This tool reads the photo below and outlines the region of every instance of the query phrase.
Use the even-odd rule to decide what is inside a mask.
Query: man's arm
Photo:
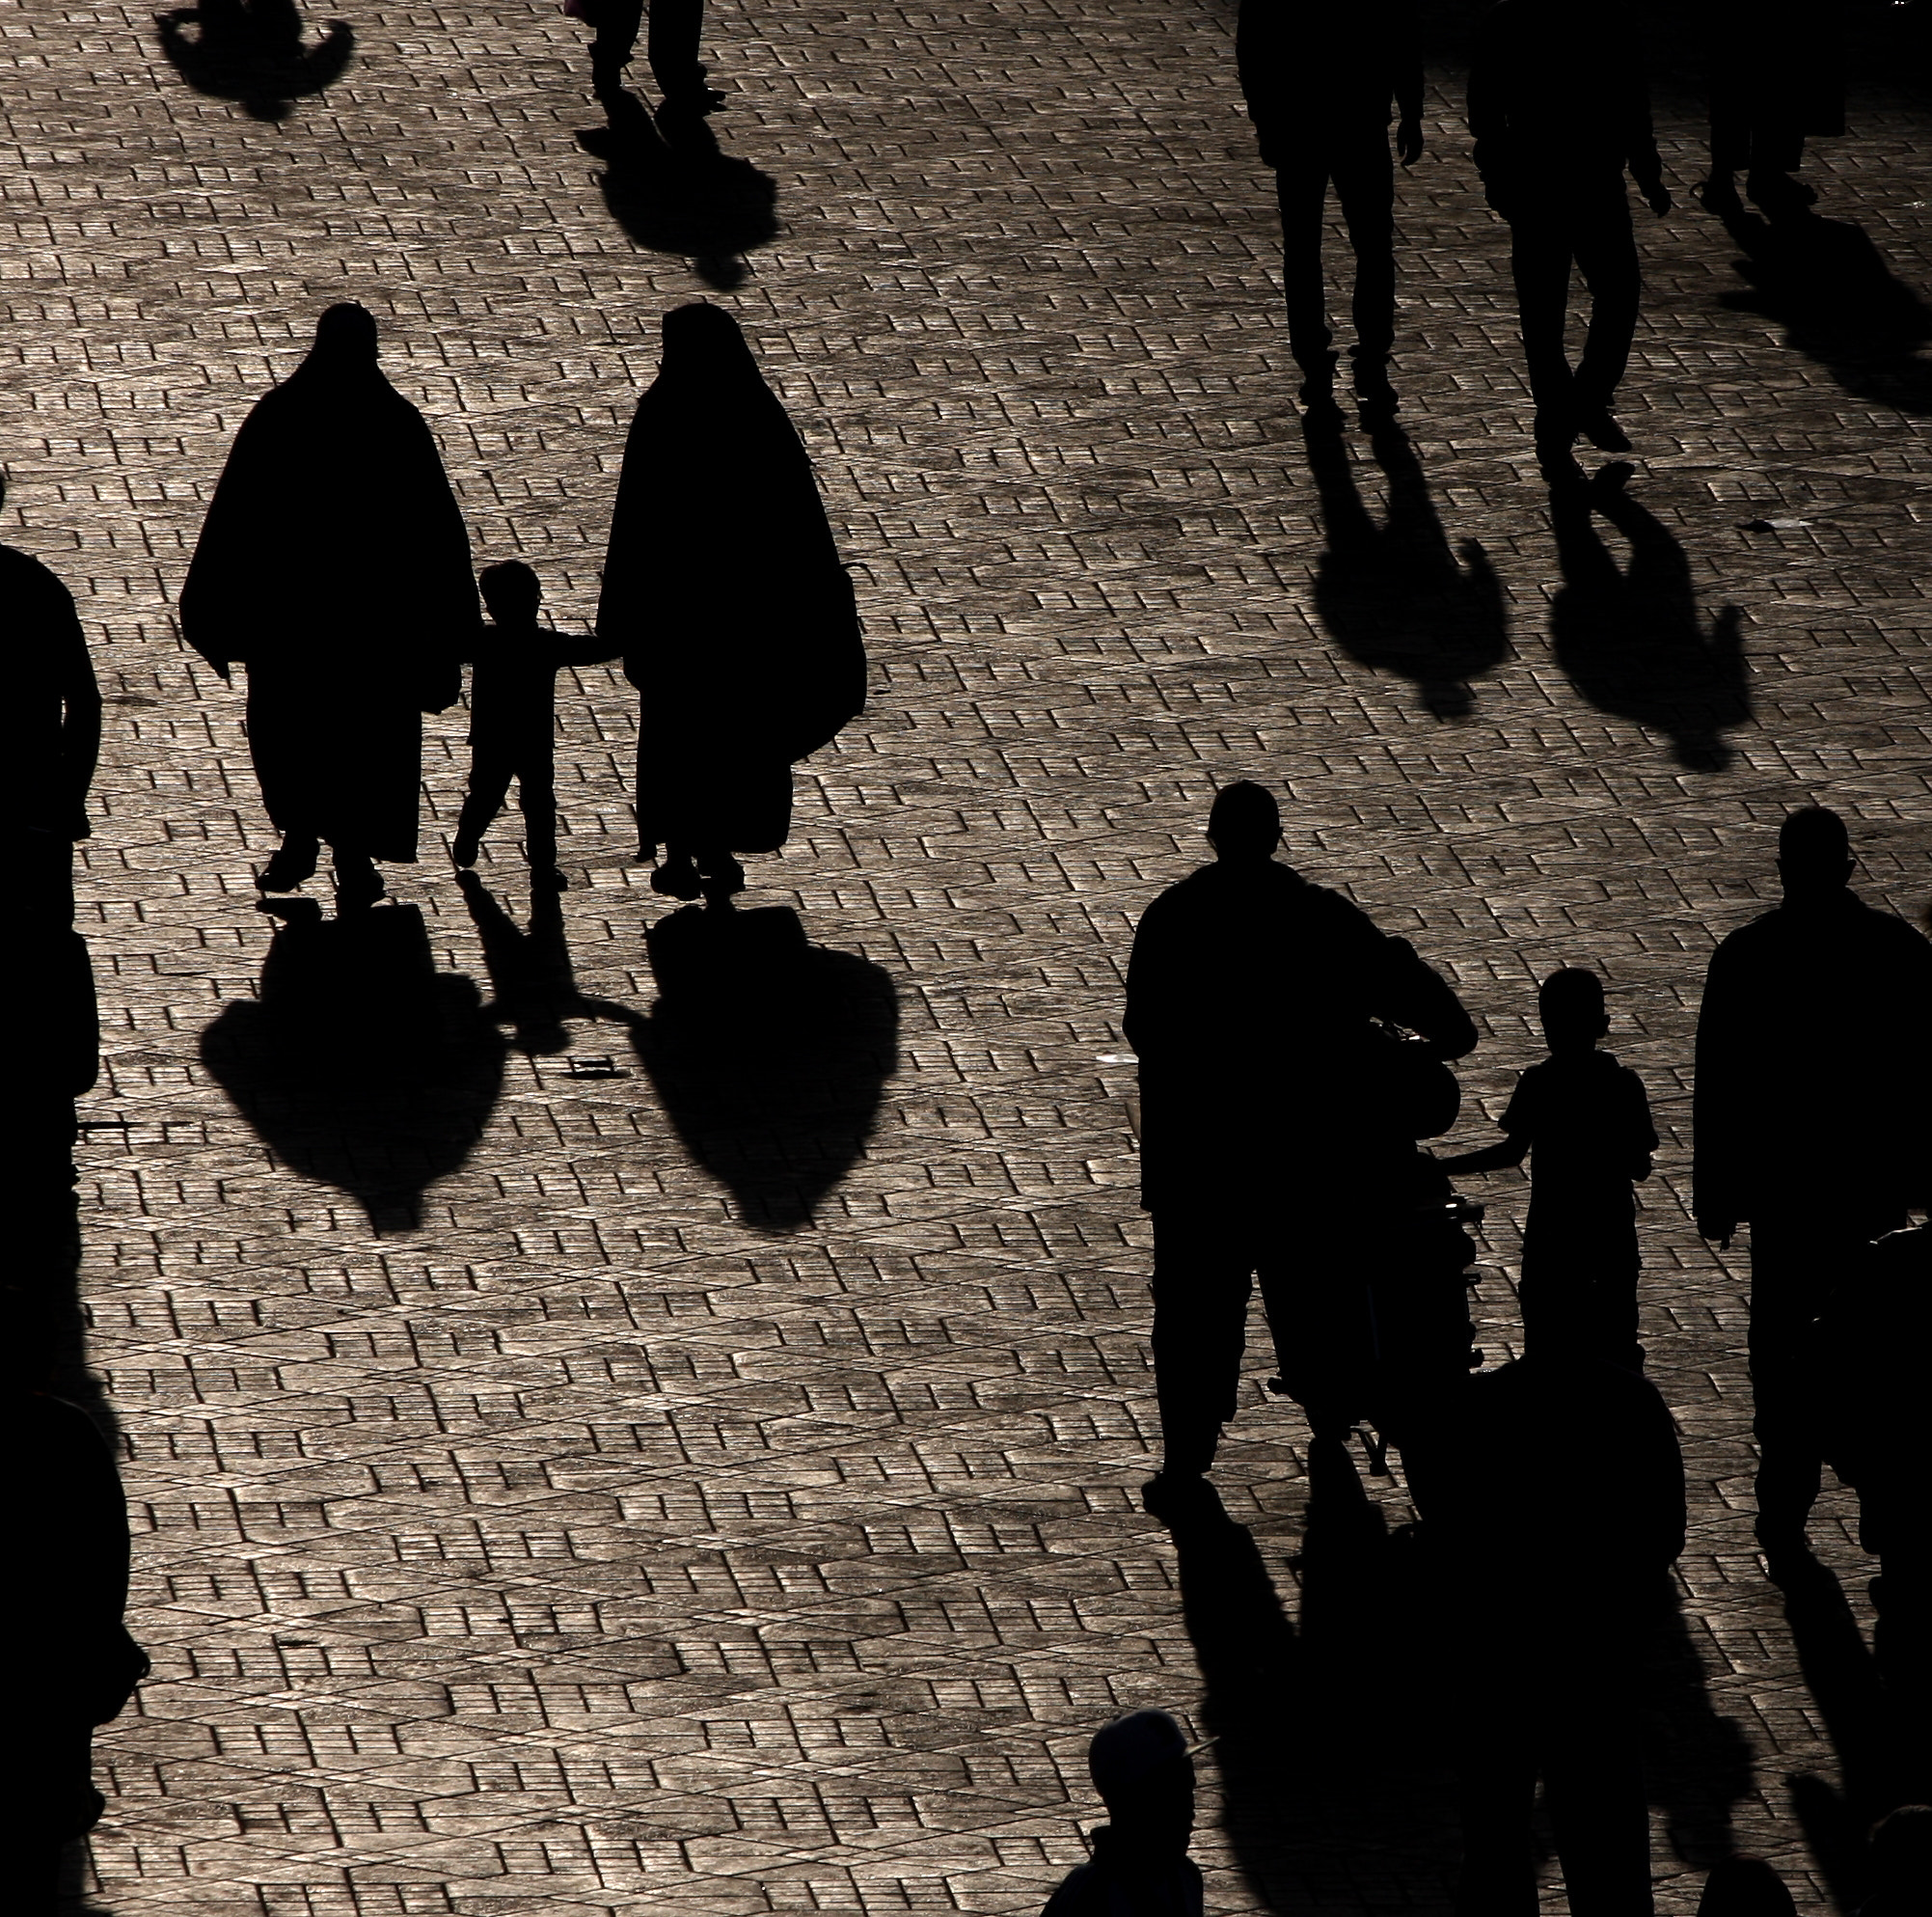
[[[1412,1030],[1430,1042],[1442,1057],[1456,1059],[1474,1050],[1480,1038],[1476,1028],[1453,988],[1418,955],[1406,940],[1383,936],[1379,955],[1379,975],[1373,993],[1372,1013]]]
[[[98,758],[101,730],[102,700],[82,630],[70,596],[64,586],[59,588],[62,658],[60,679],[62,705],[60,751],[64,796],[71,817],[71,835],[77,838],[92,835],[85,806]]]
[[[1421,124],[1424,95],[1424,77],[1419,32],[1413,7],[1401,0],[1391,8],[1388,22],[1392,45],[1393,88],[1398,113],[1397,149],[1401,165],[1410,166],[1420,157],[1425,144]]]
[[[1472,156],[1484,185],[1487,203],[1500,213],[1506,210],[1511,153],[1501,44],[1503,29],[1494,11],[1480,25],[1473,49],[1467,88],[1467,118],[1473,143]]]
[[[1663,181],[1661,159],[1655,142],[1648,90],[1633,25],[1626,23],[1624,43],[1619,50],[1618,68],[1625,157],[1629,171],[1652,211],[1660,216],[1672,210],[1673,200]]]
[[[1286,14],[1286,0],[1240,0],[1237,20],[1236,52],[1238,78],[1256,130],[1263,163],[1276,165],[1276,131],[1287,111],[1285,80],[1291,55],[1291,41]]]

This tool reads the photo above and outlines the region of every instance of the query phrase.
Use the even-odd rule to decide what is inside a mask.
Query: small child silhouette
[[[524,850],[535,889],[563,890],[568,883],[557,864],[554,780],[554,675],[562,667],[592,663],[610,655],[594,639],[573,643],[537,623],[543,589],[533,570],[519,561],[489,565],[478,577],[482,596],[494,623],[482,628],[475,650],[471,697],[471,775],[450,855],[458,867],[475,865],[482,836],[503,805],[511,779],[516,779],[526,832]]]
[[[1526,1352],[1567,1350],[1641,1371],[1646,1355],[1637,1340],[1638,1246],[1632,1185],[1648,1177],[1657,1140],[1644,1086],[1636,1074],[1595,1047],[1609,1028],[1601,982],[1588,970],[1565,968],[1543,981],[1537,1004],[1551,1057],[1524,1072],[1499,1123],[1507,1138],[1493,1147],[1443,1159],[1440,1167],[1453,1176],[1517,1164],[1531,1156],[1532,1200],[1524,1235],[1520,1294]]]
[[[1164,1712],[1147,1710],[1117,1717],[1098,1731],[1089,1747],[1089,1774],[1113,1821],[1092,1831],[1093,1860],[1075,1868],[1048,1900],[1042,1917],[1202,1917],[1205,1900],[1202,1874],[1187,1853],[1194,1821],[1194,1776],[1191,1756],[1181,1729]]]

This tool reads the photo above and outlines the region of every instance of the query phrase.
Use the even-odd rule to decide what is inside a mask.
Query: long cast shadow
[[[578,132],[579,144],[607,164],[598,180],[608,210],[634,241],[648,250],[685,256],[707,283],[724,290],[742,284],[748,270],[742,255],[772,240],[778,231],[776,181],[746,160],[722,152],[706,120],[693,115],[667,117],[667,138],[639,101],[626,92],[611,103],[611,124]]]
[[[1439,719],[1466,715],[1474,706],[1470,681],[1492,670],[1510,653],[1503,590],[1481,544],[1471,538],[1454,554],[1410,441],[1390,424],[1372,435],[1371,447],[1388,486],[1388,518],[1377,526],[1361,497],[1347,447],[1339,431],[1305,424],[1308,460],[1318,488],[1327,547],[1317,563],[1315,606],[1325,629],[1349,656],[1374,670],[1393,672],[1417,684],[1425,706]]]
[[[1631,469],[1620,462],[1603,470],[1591,484],[1552,494],[1552,518],[1564,586],[1552,602],[1550,626],[1554,656],[1579,694],[1593,706],[1668,736],[1678,763],[1698,771],[1722,770],[1732,756],[1723,732],[1748,723],[1752,715],[1738,608],[1727,606],[1715,616],[1708,636],[1702,630],[1687,555],[1668,530],[1623,489]],[[1629,566],[1621,568],[1595,528],[1598,513],[1630,542]]]
[[[461,1166],[482,1132],[502,1087],[504,1047],[471,979],[437,972],[422,915],[414,906],[385,906],[324,922],[314,901],[291,900],[275,908],[283,918],[264,964],[259,1000],[232,1003],[205,1029],[202,1059],[271,1150],[298,1173],[352,1194],[378,1232],[414,1229],[421,1221],[422,1193],[429,1184]]]
[[[296,100],[321,92],[344,72],[354,51],[354,34],[347,21],[332,20],[319,43],[305,44],[303,20],[293,0],[201,0],[196,4],[154,16],[163,52],[185,83],[204,96],[237,100],[251,118],[274,122],[287,118]]]
[[[1916,356],[1932,335],[1932,307],[1893,272],[1869,236],[1857,224],[1802,211],[1771,220],[1740,207],[1724,215],[1725,230],[1745,256],[1734,264],[1749,287],[1720,296],[1726,307],[1759,314],[1784,326],[1787,345],[1827,368],[1846,390],[1916,413],[1932,412],[1932,364]]]
[[[888,973],[862,958],[811,945],[796,914],[786,907],[747,911],[689,906],[657,922],[646,936],[659,997],[650,1016],[633,1026],[634,1044],[684,1144],[698,1164],[729,1189],[745,1220],[762,1231],[786,1232],[809,1225],[819,1205],[859,1158],[875,1123],[884,1082],[896,1066],[898,1001]]]

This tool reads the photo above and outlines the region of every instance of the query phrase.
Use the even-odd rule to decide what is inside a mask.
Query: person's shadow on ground
[[[1671,532],[1623,489],[1632,468],[1621,461],[1603,469],[1590,484],[1552,494],[1552,520],[1564,584],[1552,602],[1549,627],[1556,660],[1582,698],[1596,708],[1668,736],[1677,762],[1695,771],[1722,771],[1733,755],[1722,734],[1750,721],[1752,715],[1738,608],[1726,606],[1714,617],[1708,635],[1702,630],[1688,558]],[[1621,568],[1595,528],[1598,513],[1630,542],[1629,564]]]
[[[1932,308],[1893,272],[1869,236],[1857,224],[1798,211],[1770,220],[1741,207],[1723,216],[1727,232],[1744,255],[1734,265],[1749,286],[1721,295],[1721,303],[1733,310],[1759,314],[1784,326],[1787,345],[1827,368],[1846,390],[1911,412],[1932,412],[1932,364],[1916,356],[1932,335]]]
[[[685,256],[707,284],[726,290],[741,284],[748,271],[743,254],[772,240],[777,233],[776,181],[747,161],[722,151],[705,117],[665,108],[655,123],[641,102],[626,91],[609,102],[610,124],[578,132],[579,144],[606,164],[598,180],[608,210],[633,240],[647,250]]]
[[[1318,424],[1304,425],[1309,464],[1317,485],[1327,547],[1317,563],[1314,596],[1317,613],[1329,636],[1352,658],[1375,671],[1393,672],[1417,684],[1425,706],[1439,719],[1465,716],[1475,703],[1470,681],[1494,669],[1510,651],[1503,589],[1481,545],[1472,538],[1453,553],[1417,456],[1406,435],[1391,424],[1375,431],[1370,444],[1388,488],[1388,518],[1377,526],[1363,501],[1342,432]]]
[[[354,34],[347,21],[332,20],[319,43],[305,44],[303,21],[293,0],[199,0],[199,4],[154,16],[163,52],[186,83],[202,95],[237,100],[251,118],[274,122],[287,118],[296,100],[321,92],[341,75],[353,55]]]
[[[693,906],[657,922],[646,936],[659,996],[649,1017],[633,1025],[634,1045],[681,1139],[696,1163],[728,1188],[745,1221],[763,1231],[786,1232],[809,1225],[821,1202],[859,1158],[875,1124],[884,1082],[896,1067],[898,1012],[895,990],[885,971],[859,957],[813,946],[789,907],[741,911]]]
[[[1286,1914],[1359,1894],[1366,1875],[1377,1885],[1376,1901],[1422,1912],[1450,1910],[1459,1838],[1453,1775],[1424,1725],[1433,1703],[1417,1681],[1416,1655],[1432,1612],[1409,1607],[1410,1537],[1390,1535],[1379,1509],[1366,1496],[1345,1445],[1330,1439],[1310,1447],[1311,1494],[1302,1551],[1294,1561],[1302,1589],[1300,1628],[1291,1621],[1251,1532],[1228,1519],[1213,1493],[1173,1525],[1184,1618],[1205,1684],[1202,1715],[1221,1782],[1224,1829],[1247,1883],[1266,1910]]]
[[[352,1194],[379,1233],[418,1227],[424,1190],[462,1164],[485,1128],[501,1087],[505,1047],[469,978],[437,972],[422,917],[414,906],[386,906],[325,921],[315,902],[296,898],[274,908],[283,918],[264,964],[259,1000],[232,1003],[205,1029],[202,1060],[278,1159],[302,1175]]]

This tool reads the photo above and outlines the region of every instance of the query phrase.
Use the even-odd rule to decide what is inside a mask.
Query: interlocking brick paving
[[[1469,1140],[1535,1053],[1532,981],[1559,961],[1597,966],[1667,1140],[1644,1202],[1646,1342],[1683,1432],[1695,1504],[1678,1623],[1657,1647],[1650,1697],[1661,1907],[1693,1910],[1702,1867],[1729,1843],[1772,1856],[1818,1911],[1864,1803],[1864,1570],[1835,1490],[1814,1527],[1853,1607],[1798,1653],[1751,1547],[1743,1254],[1704,1248],[1685,1217],[1689,1040],[1706,953],[1771,894],[1774,822],[1810,796],[1852,817],[1866,895],[1917,912],[1932,894],[1924,557],[1929,168],[1918,113],[1868,85],[1817,166],[1833,229],[1796,260],[1685,205],[1640,229],[1650,292],[1624,410],[1641,448],[1627,512],[1559,552],[1531,465],[1502,231],[1482,203],[1459,127],[1453,22],[1430,84],[1431,151],[1401,186],[1403,407],[1412,448],[1308,468],[1275,285],[1271,201],[1234,92],[1227,0],[713,6],[722,146],[776,190],[770,243],[757,178],[600,178],[580,27],[542,5],[362,5],[347,70],[279,117],[187,83],[138,7],[50,3],[2,12],[8,533],[73,584],[111,704],[80,896],[107,1032],[83,1154],[84,1293],[136,1527],[135,1628],[157,1665],[135,1709],[100,1736],[95,1900],[118,1914],[1035,1908],[1097,1820],[1084,1740],[1116,1709],[1159,1704],[1210,1738],[1201,1854],[1213,1910],[1446,1910],[1455,1851],[1444,1746],[1367,1678],[1446,1659],[1456,1706],[1481,1709],[1484,1676],[1434,1643],[1396,1544],[1376,1594],[1327,1587],[1304,1556],[1305,1429],[1251,1377],[1219,1477],[1243,1532],[1185,1556],[1137,1506],[1153,1424],[1120,975],[1138,907],[1192,864],[1215,782],[1256,773],[1287,790],[1289,852],[1453,974],[1486,1034],[1463,1073]],[[464,774],[460,712],[429,722],[424,863],[397,874],[385,951],[434,958],[386,1027],[380,1069],[329,996],[330,969],[384,962],[297,925],[273,984],[251,876],[272,843],[247,764],[239,699],[179,646],[170,608],[230,436],[337,297],[379,312],[391,376],[431,418],[482,558],[529,558],[566,625],[588,620],[624,429],[667,307],[701,295],[731,305],[810,445],[861,594],[874,669],[869,712],[803,772],[792,845],[754,867],[749,905],[794,907],[814,945],[734,1036],[703,1003],[658,1002],[643,934],[667,915],[628,858],[633,698],[609,669],[560,698],[568,891],[558,927],[531,926],[508,819],[467,895],[443,862]],[[1511,1351],[1521,1183],[1493,1180],[1478,1300],[1485,1352]],[[1679,199],[1701,169],[1694,100],[1666,87],[1659,127]],[[1363,1536],[1409,1516],[1400,1478],[1328,1488]]]

